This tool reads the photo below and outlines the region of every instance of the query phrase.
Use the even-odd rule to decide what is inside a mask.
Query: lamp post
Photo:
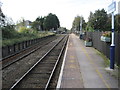
[[[115,57],[115,48],[114,37],[115,39],[114,32],[114,12],[116,9],[116,2],[113,1],[115,0],[112,0],[112,4],[111,5],[110,4],[108,8],[112,15],[112,23],[111,21],[112,27],[112,41],[110,47],[110,69],[114,69]]]
[[[112,12],[112,42],[110,48],[110,69],[114,69],[115,56],[115,50],[114,37],[114,12]]]
[[[81,16],[80,25],[80,39],[82,39],[82,18]]]

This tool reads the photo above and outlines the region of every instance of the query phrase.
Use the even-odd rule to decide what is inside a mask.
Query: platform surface
[[[63,72],[61,69],[61,74],[59,78],[57,88],[118,88],[118,79],[112,76],[108,73],[106,72],[104,64],[104,61],[102,57],[98,55],[95,49],[91,47],[85,47],[83,40],[80,40],[79,37],[73,34],[70,34],[69,40],[68,43],[67,48],[64,59]]]

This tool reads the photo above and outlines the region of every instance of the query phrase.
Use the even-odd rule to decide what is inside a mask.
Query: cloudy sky
[[[18,21],[22,16],[25,20],[29,20],[33,21],[39,16],[46,16],[50,13],[56,14],[58,17],[60,21],[60,25],[69,29],[72,27],[72,23],[74,19],[77,15],[82,15],[85,19],[87,22],[90,11],[94,12],[96,10],[104,8],[107,11],[109,5],[111,4],[112,0],[0,0],[3,4],[2,5],[2,9],[3,13],[9,17],[11,17],[14,21],[14,22]],[[116,0],[119,1],[120,1],[120,0]]]

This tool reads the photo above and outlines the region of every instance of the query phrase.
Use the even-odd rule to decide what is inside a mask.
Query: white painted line
[[[65,61],[68,48],[69,38],[68,40],[65,52],[63,60],[61,69],[59,77],[57,84],[56,89],[57,90],[60,88],[62,79],[64,66],[65,65]]]

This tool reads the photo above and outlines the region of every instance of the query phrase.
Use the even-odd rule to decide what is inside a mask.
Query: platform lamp
[[[110,69],[114,69],[115,57],[115,48],[114,37],[115,39],[114,32],[114,11],[116,11],[116,2],[113,0],[112,1],[112,5],[111,3],[108,7],[108,13],[109,11],[112,15],[112,23],[111,21],[112,27],[112,41],[110,47]]]
[[[81,15],[80,26],[80,39],[82,39],[82,17]]]

